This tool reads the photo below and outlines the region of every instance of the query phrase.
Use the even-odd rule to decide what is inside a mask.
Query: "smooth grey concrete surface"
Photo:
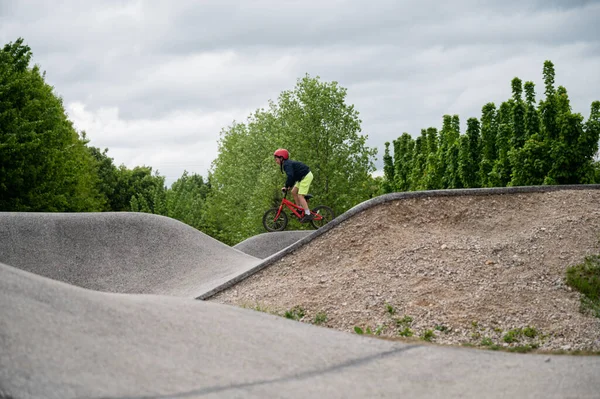
[[[292,230],[288,231],[263,233],[249,238],[233,246],[233,248],[260,259],[264,259],[282,250],[314,232],[314,230]]]
[[[376,339],[305,324],[258,312],[214,303],[170,296],[119,294],[91,291],[0,264],[0,386],[4,395],[16,398],[297,398],[317,397],[336,398],[433,398],[510,398],[514,397],[565,398],[596,398],[600,389],[600,357],[528,355],[504,353],[471,349],[415,345]]]
[[[437,197],[470,196],[501,195],[513,195],[525,193],[547,192],[565,190],[596,190],[600,189],[600,185],[567,185],[545,186],[527,186],[491,188],[457,189],[392,193],[376,197],[359,204],[331,221],[322,227],[280,251],[266,258],[255,266],[239,274],[230,280],[198,296],[198,299],[204,300],[234,285],[265,268],[273,264],[284,257],[310,242],[317,237],[342,224],[347,220],[355,215],[380,204],[403,199]]]
[[[0,262],[47,277],[90,289],[110,292],[159,294],[188,297],[195,297],[229,280],[259,263],[259,259],[232,248],[185,224],[167,217],[141,213],[0,213]]]

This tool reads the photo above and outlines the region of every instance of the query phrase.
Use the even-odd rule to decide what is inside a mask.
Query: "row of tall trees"
[[[465,135],[460,133],[459,115],[444,115],[441,131],[432,127],[421,130],[421,135],[414,139],[406,132],[393,142],[391,151],[389,142],[385,143],[383,192],[459,188],[518,186],[550,184],[575,184],[600,183],[600,168],[596,158],[600,133],[600,100],[592,103],[589,117],[586,122],[581,114],[573,112],[566,90],[562,85],[555,89],[555,70],[552,61],[545,61],[543,70],[546,97],[537,104],[534,83],[530,81],[524,83],[518,78],[512,79],[512,97],[497,107],[493,102],[483,105],[481,118],[468,118]]]

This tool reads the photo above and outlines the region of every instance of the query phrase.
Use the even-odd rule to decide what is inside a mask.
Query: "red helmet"
[[[273,155],[276,157],[281,157],[285,160],[288,160],[289,158],[289,153],[286,149],[282,149],[280,148],[275,151]]]

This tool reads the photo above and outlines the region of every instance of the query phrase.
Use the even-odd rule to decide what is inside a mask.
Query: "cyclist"
[[[279,148],[274,153],[275,162],[280,166],[281,173],[286,172],[287,178],[285,185],[282,189],[282,191],[290,190],[291,188],[295,204],[302,207],[304,210],[304,214],[300,221],[301,222],[306,222],[315,218],[311,214],[308,205],[304,196],[307,194],[311,183],[313,179],[313,175],[308,166],[301,162],[289,159],[289,152],[285,149]]]

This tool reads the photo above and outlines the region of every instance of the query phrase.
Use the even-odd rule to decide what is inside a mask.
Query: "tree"
[[[439,148],[438,144],[439,140],[437,129],[433,127],[431,127],[426,130],[427,155],[425,168],[424,185],[426,189],[437,189],[441,188],[441,180],[442,176],[440,172],[441,168],[440,164],[443,163],[438,154]]]
[[[511,116],[514,102],[510,100],[502,103],[497,115],[498,125],[498,130],[496,138],[496,147],[498,152],[498,156],[490,173],[489,180],[491,187],[505,187],[511,181],[512,175],[512,170],[509,157],[509,153],[511,149],[512,134],[511,127]]]
[[[494,103],[488,103],[482,108],[481,127],[481,162],[480,166],[481,186],[484,187],[492,187],[492,184],[490,180],[490,174],[495,163],[498,157],[498,152],[496,143],[496,139],[498,131],[496,116],[496,107]]]
[[[399,139],[394,141],[395,175],[395,184],[396,190],[402,192],[409,191],[411,186],[411,181],[410,177],[414,161],[414,152],[415,142],[408,133],[403,133]]]
[[[542,127],[542,132],[544,140],[554,140],[558,138],[559,132],[559,128],[557,125],[557,116],[558,112],[556,100],[554,84],[555,80],[555,72],[553,63],[550,61],[545,61],[543,71],[546,99],[540,103],[540,108]]]
[[[390,144],[389,142],[385,142],[385,150],[383,159],[384,167],[384,176],[383,189],[385,193],[392,193],[395,189],[395,177],[394,162],[389,150]]]
[[[375,170],[373,160],[376,150],[366,147],[366,136],[362,135],[357,111],[345,102],[346,90],[334,82],[324,82],[308,76],[298,80],[295,88],[280,93],[277,103],[271,101],[267,109],[258,110],[248,118],[247,123],[235,123],[220,132],[218,155],[211,168],[211,192],[207,199],[204,223],[209,234],[224,242],[232,244],[263,231],[261,220],[264,211],[280,201],[280,189],[285,179],[273,160],[273,151],[278,148],[289,149],[292,158],[307,163],[314,174],[311,190],[318,202],[331,206],[338,214],[367,199],[373,194],[373,180],[370,174]]]
[[[166,177],[160,176],[157,171],[153,174],[151,166],[137,166],[132,169],[128,169],[125,165],[120,165],[117,171],[117,181],[113,197],[111,199],[112,206],[114,211],[127,211],[153,213],[165,215],[163,202],[166,189],[164,183]]]
[[[511,146],[514,148],[519,148],[523,146],[527,135],[526,130],[526,124],[525,120],[526,108],[522,98],[522,82],[519,78],[515,77],[512,82],[513,99],[512,118],[512,135]]]
[[[480,187],[479,167],[481,154],[480,145],[480,128],[478,118],[469,118],[467,122],[467,130],[465,135],[460,137],[459,164],[459,175],[464,187],[471,188]]]
[[[442,129],[440,135],[440,145],[437,152],[438,166],[437,174],[436,178],[437,182],[437,188],[454,188],[461,187],[460,179],[458,174],[459,158],[459,154],[460,120],[458,115],[444,115],[443,120]]]
[[[410,174],[410,190],[414,191],[426,189],[423,183],[426,163],[427,155],[428,155],[426,141],[426,130],[422,128],[421,134],[415,141],[413,162],[412,167]]]
[[[61,99],[53,93],[53,88],[45,83],[45,77],[37,65],[30,69],[29,65],[32,55],[31,50],[20,37],[16,42],[5,45],[0,53],[0,210],[10,211],[96,211],[104,208],[106,199],[98,189],[98,181],[95,161],[86,146],[88,142],[84,135],[80,136],[67,118]]]
[[[526,102],[525,109],[526,107],[525,121],[526,139],[530,138],[535,134],[539,133],[540,129],[540,124],[538,111],[535,105],[535,86],[533,82],[529,81],[524,84],[526,96]]]

